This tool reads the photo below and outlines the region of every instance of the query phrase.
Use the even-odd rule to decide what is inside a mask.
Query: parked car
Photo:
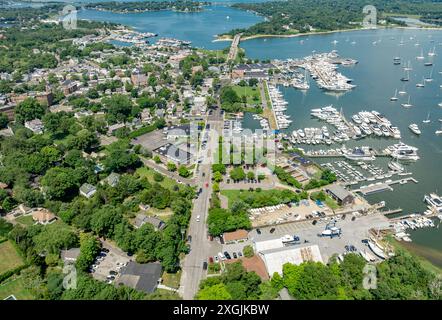
[[[106,278],[109,280],[115,280],[115,276],[111,275],[108,275]]]
[[[204,261],[203,264],[203,270],[207,270],[208,265],[206,261]]]
[[[270,233],[273,233],[276,229],[275,228],[271,228],[270,231]]]
[[[188,235],[187,240],[189,243],[192,241],[192,236],[190,235]]]
[[[226,251],[225,250],[224,255],[229,261],[231,258],[230,254]]]
[[[116,271],[112,270],[110,272],[109,270],[109,275],[111,275],[116,276],[118,273]]]
[[[214,256],[214,262],[217,263],[219,262],[219,260],[218,256]]]
[[[257,234],[261,234],[261,231],[258,227],[256,230]]]
[[[214,261],[213,257],[209,257],[209,263],[213,263]]]
[[[222,261],[226,260],[226,258],[224,254],[220,252],[219,251],[218,256]]]
[[[200,215],[197,215],[196,220],[198,222],[200,222]]]
[[[237,259],[238,258],[236,252],[232,252],[234,253],[232,254],[234,259]]]
[[[238,257],[242,257],[243,256],[241,252],[242,251],[238,251]]]
[[[109,249],[105,248],[102,248],[102,251],[106,253],[109,253]]]

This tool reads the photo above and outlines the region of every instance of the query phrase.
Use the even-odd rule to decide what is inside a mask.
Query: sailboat
[[[421,54],[415,58],[418,60],[423,60],[425,58],[423,54],[423,49],[421,49]]]
[[[398,90],[396,88],[394,96],[390,98],[390,101],[397,101],[398,100],[397,93]]]
[[[433,67],[430,72],[430,73],[429,77],[425,78],[425,81],[428,82],[432,82],[433,80],[432,76],[433,72]]]
[[[428,112],[427,117],[426,119],[422,121],[422,122],[426,124],[431,122],[430,117],[430,112]]]
[[[400,80],[404,82],[408,81],[410,80],[409,75],[409,71],[405,71],[405,73],[404,78],[403,76]]]
[[[406,103],[402,103],[401,106],[405,108],[409,108],[413,106],[414,105],[410,104],[410,96],[409,94],[408,102]]]
[[[421,83],[417,83],[416,86],[416,87],[420,88],[425,87],[425,80],[426,79],[422,78],[422,82]]]
[[[404,85],[402,90],[397,93],[400,95],[404,95],[408,93],[405,91],[405,85]]]
[[[435,46],[434,46],[432,51],[430,50],[428,54],[428,56],[435,56],[436,55],[435,50]]]
[[[400,65],[401,63],[401,59],[398,55],[397,57],[394,57],[393,60],[393,64],[396,65]]]
[[[438,135],[442,135],[442,126],[441,124],[441,129],[435,131],[435,134]],[[439,120],[441,120],[440,118]]]
[[[408,63],[404,68],[405,71],[412,71],[413,69],[411,65],[411,63],[409,60]]]

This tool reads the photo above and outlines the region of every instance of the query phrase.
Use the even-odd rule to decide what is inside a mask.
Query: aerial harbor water
[[[301,91],[291,87],[278,86],[287,105],[285,113],[291,120],[284,132],[290,135],[293,130],[308,127],[323,127],[323,123],[310,115],[312,109],[332,105],[349,119],[355,114],[363,110],[375,110],[386,116],[401,132],[401,141],[419,149],[420,160],[405,165],[407,171],[411,172],[418,183],[395,184],[393,190],[366,196],[371,203],[385,201],[387,209],[402,208],[404,213],[423,212],[426,208],[423,198],[425,194],[442,191],[441,167],[442,161],[442,136],[434,133],[441,129],[442,109],[439,105],[442,100],[442,32],[434,30],[400,29],[378,29],[371,30],[344,32],[288,38],[259,38],[242,42],[239,46],[245,49],[247,57],[262,59],[299,59],[315,53],[326,53],[336,49],[341,57],[356,59],[359,63],[349,67],[340,66],[338,70],[357,87],[346,92],[338,93],[326,92],[319,88],[314,81],[310,81],[309,89]],[[135,28],[138,32],[155,32],[161,37],[172,37],[193,42],[193,46],[211,49],[220,49],[228,46],[229,42],[213,42],[215,35],[237,28],[247,27],[264,19],[250,12],[241,11],[218,4],[207,7],[204,11],[196,13],[182,13],[169,11],[123,14],[90,10],[79,10],[78,18],[119,23]],[[410,231],[414,243],[406,244],[411,249],[421,254],[437,265],[442,266],[442,233],[438,227],[430,230]],[[346,147],[367,146],[380,150],[399,141],[391,138],[370,137],[345,142]],[[259,128],[259,121],[247,113],[242,126],[253,129]],[[324,145],[301,145],[305,150],[326,149]],[[408,128],[413,123],[417,123],[422,133],[418,136]],[[375,161],[377,166],[387,168],[388,158],[380,158]],[[401,64],[394,64],[394,57],[400,57]],[[410,66],[407,74],[403,72],[404,65]],[[329,162],[329,159],[320,159],[321,163]],[[397,97],[397,101],[390,101],[391,96]],[[424,81],[426,86],[415,86]],[[415,59],[423,53],[424,59]],[[401,90],[407,94],[397,95]],[[409,81],[401,81],[406,76]],[[403,108],[410,103],[411,108]]]

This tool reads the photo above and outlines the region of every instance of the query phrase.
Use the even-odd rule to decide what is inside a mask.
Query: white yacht
[[[425,195],[424,198],[424,202],[426,202],[429,206],[432,210],[433,209],[439,213],[442,213],[442,197],[437,195],[436,193],[430,193],[429,195]]]
[[[388,163],[388,167],[392,170],[397,172],[401,172],[405,170],[405,169],[399,162],[395,161],[391,161]]]
[[[404,144],[404,143],[400,142],[400,143],[394,145],[387,148],[391,151],[391,155],[394,159],[401,160],[407,160],[416,161],[420,159],[420,158],[417,153],[418,149],[418,148]]]
[[[409,127],[410,130],[417,135],[420,135],[421,134],[421,130],[419,129],[418,125],[413,123],[414,124],[410,124]]]
[[[375,160],[375,157],[372,152],[371,152],[369,147],[364,146],[362,147],[358,147],[354,148],[351,152],[346,152],[344,155],[346,159],[357,161],[371,161]]]

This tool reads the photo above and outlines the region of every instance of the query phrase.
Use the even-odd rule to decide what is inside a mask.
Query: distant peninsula
[[[288,37],[305,34],[324,33],[336,31],[362,29],[364,16],[363,9],[367,4],[367,0],[342,0],[338,1],[322,0],[289,0],[287,1],[275,1],[259,3],[237,3],[232,5],[233,8],[250,11],[265,17],[265,21],[256,24],[248,28],[234,29],[222,35],[217,39],[224,40],[232,38],[235,34],[242,33],[244,40],[257,37],[278,36]],[[396,16],[416,18],[423,22],[438,26],[442,26],[442,3],[429,0],[412,1],[398,0],[373,0],[369,3],[377,9],[377,24],[381,26],[406,26],[405,22],[394,19]]]
[[[118,13],[136,13],[153,11],[157,11],[168,10],[180,12],[198,12],[202,11],[204,6],[210,5],[210,2],[191,1],[183,0],[177,1],[165,1],[121,2],[108,2],[90,3],[85,5],[85,8],[97,10],[102,11],[106,11]]]

